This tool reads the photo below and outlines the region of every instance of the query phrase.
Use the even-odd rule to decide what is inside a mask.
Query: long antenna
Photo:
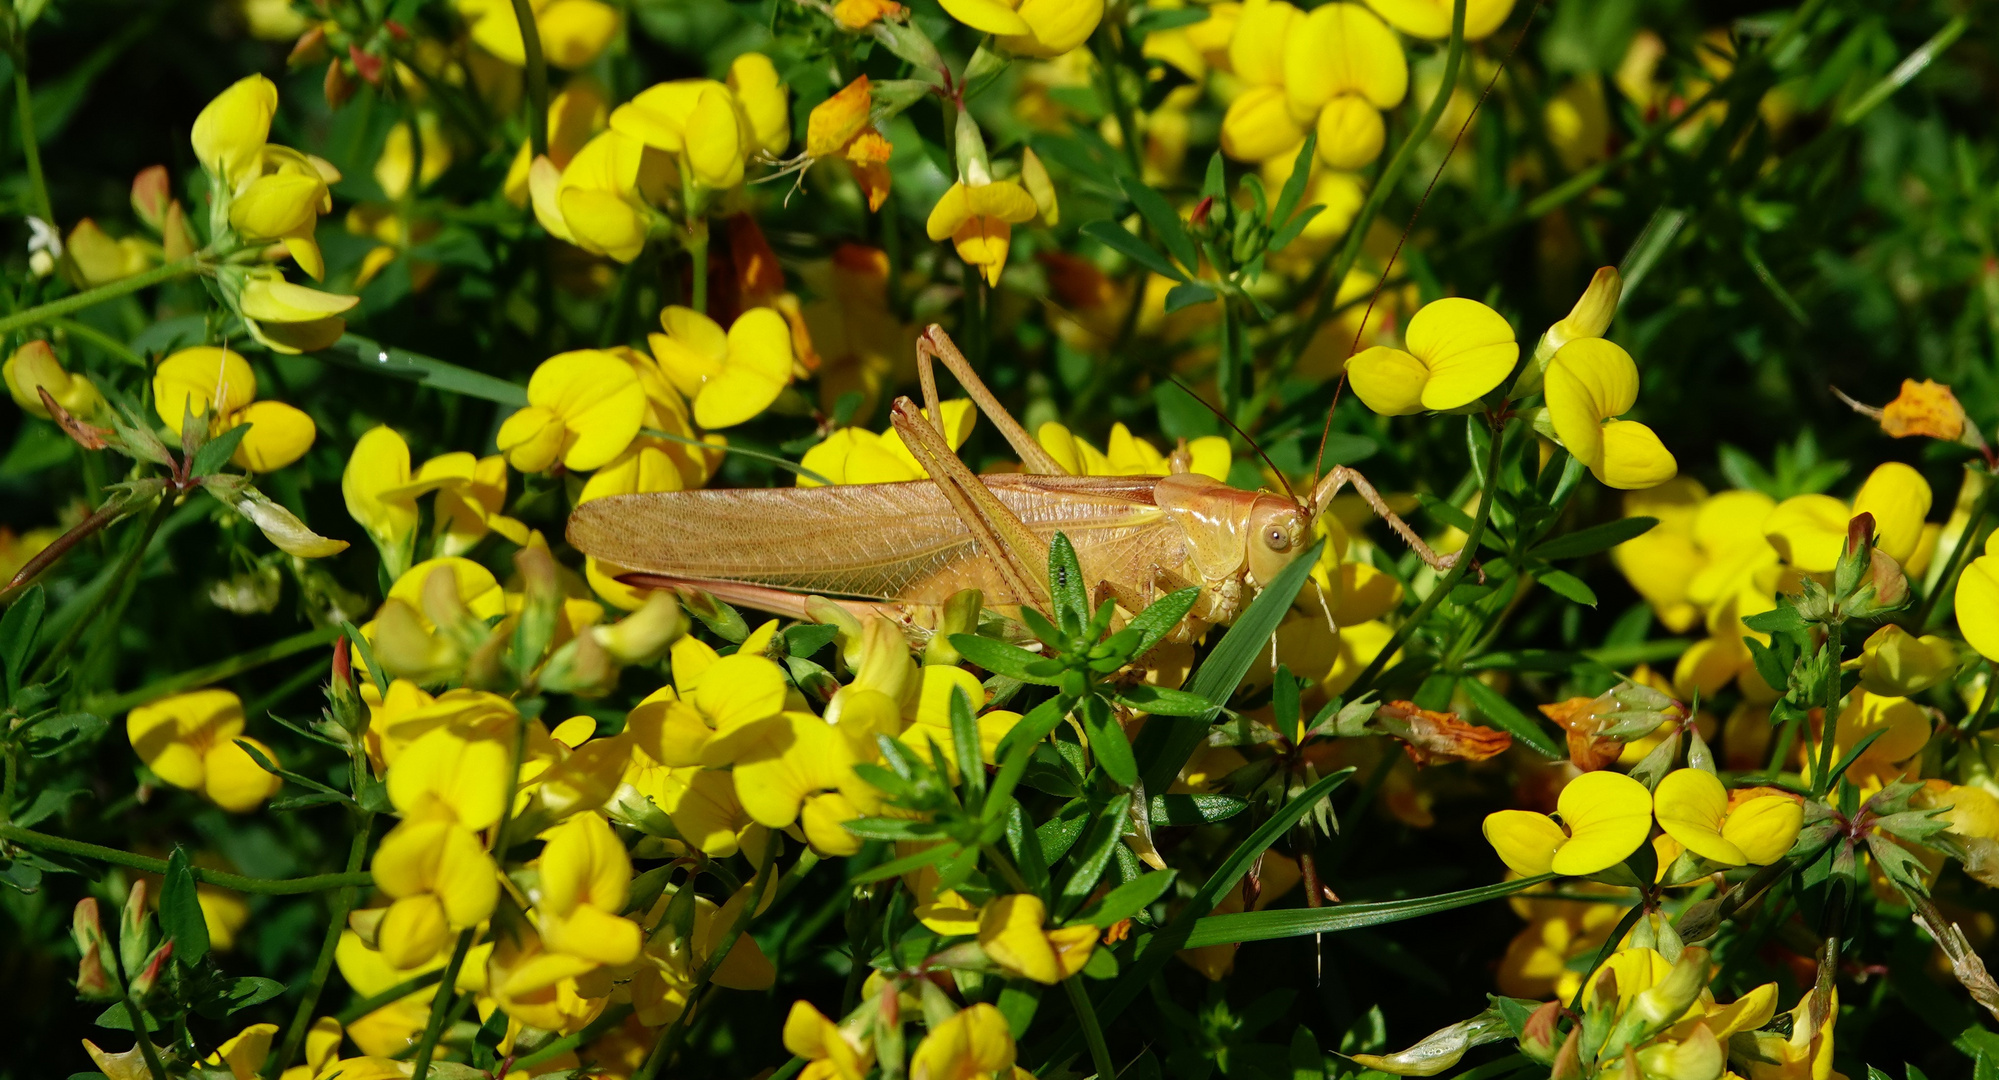
[[[1495,71],[1456,134],[1448,151],[1435,170],[1383,269],[1357,327],[1355,337],[1349,348],[1348,359],[1355,355],[1369,319],[1395,263],[1434,189],[1468,129],[1518,50],[1545,0],[1536,0],[1504,59]],[[1335,411],[1348,376],[1343,367],[1332,402],[1329,406],[1314,463],[1314,483],[1315,489],[1323,464],[1323,457]],[[1449,94],[1453,88],[1440,86],[1439,94]],[[1337,283],[1328,282],[1324,287],[1337,288]]]
[[[1278,469],[1260,445],[1222,410],[1202,398],[1175,376],[1169,376],[1170,380],[1177,386],[1223,421],[1232,430],[1258,455],[1284,488],[1286,495],[1297,503],[1297,496],[1282,471]]]

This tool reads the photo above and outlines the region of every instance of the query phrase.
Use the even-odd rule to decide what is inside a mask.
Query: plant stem
[[[1459,551],[1458,559],[1417,608],[1397,629],[1390,641],[1370,662],[1358,677],[1349,693],[1354,696],[1373,688],[1373,681],[1412,634],[1463,578],[1476,558],[1480,543],[1492,513],[1500,470],[1500,460],[1506,427],[1502,424],[1494,426],[1479,506],[1472,527]]]
[[[1284,351],[1290,358],[1301,354],[1318,326],[1328,318],[1341,284],[1358,259],[1369,228],[1423,144],[1433,132],[1454,91],[1465,51],[1465,25],[1467,0],[1453,0],[1452,24],[1443,76],[1435,96],[1377,178],[1364,205],[1347,230],[1346,237],[1334,260],[1322,260],[1308,279],[1308,289],[1316,286],[1318,294],[1311,313],[1293,334]]]
[[[1842,626],[1836,622],[1827,625],[1827,639],[1823,647],[1829,655],[1831,671],[1822,710],[1820,743],[1813,769],[1812,793],[1815,798],[1822,798],[1834,786],[1835,778],[1830,774],[1835,760],[1837,727],[1842,693],[1839,666],[1843,643]]]
[[[528,124],[531,155],[538,157],[547,154],[548,102],[547,70],[531,0],[513,0],[513,8],[518,22],[523,44],[527,104],[530,110]]]
[[[1115,1080],[1117,1073],[1094,1009],[1079,975],[1061,980],[1082,1030],[1099,1080]]]
[[[120,614],[129,600],[136,571],[151,540],[174,507],[174,498],[163,494],[135,544],[128,550],[100,600],[105,596],[114,597],[109,610]],[[41,682],[51,674],[58,661],[74,646],[83,633],[94,621],[99,609],[83,613],[28,676],[27,683]],[[93,646],[91,659],[98,652],[97,647]]]
[[[190,870],[196,881],[237,892],[258,895],[298,895],[373,883],[369,873],[331,873],[298,878],[278,879],[252,878],[193,866]],[[0,839],[34,849],[72,855],[155,874],[165,874],[167,861],[116,849],[37,832],[10,824],[0,823]]]
[[[1974,504],[1943,572],[1917,609],[1902,625],[1918,636],[1928,632],[1938,602],[1943,595],[1953,591],[1958,577],[1976,549],[1977,533],[1999,490],[1999,484],[1988,477],[1986,486]]]
[[[532,1052],[516,1058],[513,1065],[516,1070],[542,1063],[590,1042],[603,1033],[619,1025],[633,1011],[629,1005],[617,1005],[610,1008],[584,1028],[579,1031],[542,1045]]]
[[[1975,736],[1982,730],[1985,721],[1992,711],[1995,703],[1995,698],[1999,696],[1999,666],[1989,662],[1985,665],[1987,673],[1987,685],[1977,708],[1968,714],[1960,729],[1963,734]]]
[[[186,274],[200,272],[204,266],[199,256],[190,256],[113,282],[0,318],[0,335],[52,320],[95,305]]]
[[[42,166],[31,93],[28,81],[25,48],[19,46],[12,57],[14,68],[14,89],[17,107],[17,117],[33,202],[37,215],[53,229],[56,224]]]
[[[266,1078],[277,1078],[294,1060],[304,1040],[333,965],[336,949],[355,899],[355,889],[350,884],[335,892],[329,905],[327,930],[304,995],[299,1004],[278,1054],[266,1064],[263,1074]],[[364,860],[374,816],[372,812],[363,811],[357,820],[346,866],[347,874],[358,874]]]
[[[354,1003],[334,1016],[344,1027],[381,1008],[394,1003],[402,998],[439,982],[443,973],[441,967],[419,974],[381,992]]]
[[[120,569],[119,575],[108,591],[113,600],[100,619],[82,620],[72,628],[73,632],[87,621],[98,622],[96,634],[78,670],[86,680],[95,678],[101,664],[116,643],[123,615],[130,603],[137,588],[140,568],[143,564],[145,553],[157,531],[174,508],[175,498],[163,495],[158,506],[147,522],[137,544]],[[42,663],[49,666],[53,660],[53,654]]]
[[[86,705],[91,711],[103,714],[119,713],[187,689],[214,683],[271,662],[331,643],[341,635],[340,627],[325,627],[304,632],[208,665],[161,679],[135,690],[111,697],[86,699]]]
[[[169,1076],[157,1049],[153,1044],[142,1014],[131,995],[129,982],[121,981],[120,990],[127,1017],[131,1024],[148,1072],[154,1080],[169,1080]]]
[[[434,998],[426,1028],[416,1049],[411,1080],[425,1080],[437,1043],[442,1034],[454,995],[453,991],[458,974],[477,934],[477,927],[461,931],[449,961],[440,976],[440,987]]]
[[[750,894],[735,920],[697,972],[685,1007],[631,1080],[654,1080],[677,1051],[681,1042],[685,1040],[698,1007],[711,990],[713,977],[755,916],[776,864],[781,848],[778,836],[773,834],[766,848],[767,857],[750,886]],[[412,1080],[423,1080],[420,1075]]]

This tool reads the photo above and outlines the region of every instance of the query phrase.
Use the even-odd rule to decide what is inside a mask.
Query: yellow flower
[[[267,745],[241,735],[245,723],[240,698],[228,690],[208,689],[174,695],[132,710],[127,719],[127,736],[140,757],[159,779],[178,787],[198,791],[226,810],[239,813],[250,811],[279,791],[282,781],[264,770],[237,741],[248,743],[275,765],[279,758]]]
[[[618,9],[599,0],[530,0],[543,55],[548,64],[568,70],[587,66],[602,52],[619,29]],[[457,0],[456,6],[470,26],[472,40],[490,54],[518,68],[525,65],[525,45],[512,0]]]
[[[944,0],[943,7],[952,17],[974,29],[997,35],[1001,46],[1016,55],[1045,58],[1061,55],[1083,44],[1095,30],[1104,13],[1104,0]]]
[[[1833,987],[1823,1022],[1815,1029],[1811,1022],[1814,992],[1808,991],[1789,1015],[1791,1020],[1787,1035],[1758,1028],[1745,1031],[1741,1037],[1749,1044],[1741,1049],[1732,1049],[1738,1063],[1746,1068],[1746,1080],[1827,1080],[1834,1075],[1832,1064],[1834,1048],[1833,1028],[1839,1013],[1837,989]]]
[[[862,74],[847,86],[813,109],[808,117],[807,154],[813,159],[837,157],[844,161],[866,196],[870,211],[878,211],[890,192],[891,180],[887,165],[891,152],[890,144],[870,122],[872,99],[870,79]]]
[[[1016,1048],[1005,1016],[993,1005],[982,1003],[970,1006],[931,1028],[912,1055],[909,1073],[911,1080],[1004,1080],[1015,1075]]]
[[[524,472],[544,472],[560,462],[569,470],[586,471],[606,464],[627,448],[641,428],[648,401],[634,371],[619,357],[601,350],[587,349],[560,353],[538,366],[527,387],[529,405],[512,414],[501,426],[496,443],[512,465]]]
[[[852,771],[856,759],[849,743],[835,728],[811,713],[783,712],[776,721],[758,725],[744,750],[737,756],[734,773],[737,795],[748,815],[769,828],[785,828],[798,821],[811,847],[823,855],[852,855],[860,849],[861,839],[842,827],[842,823],[872,810],[877,804],[871,788]]]
[[[1786,794],[1757,795],[1732,806],[1730,796],[1713,773],[1689,767],[1667,774],[1654,793],[1654,810],[1660,825],[1674,840],[1703,858],[1729,866],[1772,864],[1787,854],[1802,825],[1802,804]]]
[[[1451,0],[1367,0],[1367,4],[1398,30],[1415,37],[1438,39],[1450,37],[1453,13]],[[1464,33],[1467,40],[1478,40],[1490,35],[1502,25],[1513,8],[1514,0],[1467,0]]]
[[[1426,410],[1447,411],[1469,405],[1500,384],[1515,365],[1519,351],[1512,329],[1501,315],[1479,302],[1461,298],[1444,298],[1424,306],[1409,322],[1405,337],[1407,351],[1374,345],[1348,361],[1348,374],[1357,395],[1371,410],[1384,415],[1409,415]]]
[[[911,454],[897,432],[890,430],[878,434],[864,429],[851,427],[838,429],[803,455],[801,464],[835,484],[884,483],[928,479],[929,475]],[[940,403],[947,442],[954,451],[961,446],[974,427],[978,414],[968,399],[954,399]],[[799,487],[818,486],[818,482],[801,475],[796,479]]]
[[[1852,511],[1853,517],[1866,512],[1874,518],[1877,547],[1901,564],[1907,565],[1916,553],[1924,531],[1924,522],[1933,501],[1932,489],[1922,475],[1909,465],[1898,462],[1888,462],[1879,466],[1872,472],[1856,494]]]
[[[249,1026],[221,1044],[207,1060],[206,1064],[224,1066],[234,1080],[251,1080],[258,1075],[270,1050],[271,1042],[278,1029],[276,1024],[263,1023]]]
[[[563,170],[590,139],[604,128],[608,115],[608,105],[603,91],[593,80],[579,76],[571,80],[549,105],[546,158],[555,170]],[[534,162],[530,140],[524,139],[502,185],[503,195],[516,206],[526,206],[530,198],[530,171]]]
[[[803,999],[794,1002],[785,1022],[782,1037],[785,1048],[808,1062],[801,1074],[802,1080],[862,1080],[870,1070],[873,1060],[872,1044],[865,1041],[851,1038],[837,1025]]]
[[[725,334],[713,319],[692,309],[673,304],[662,310],[660,318],[664,333],[651,335],[650,344],[661,371],[680,393],[693,401],[693,420],[702,428],[711,430],[745,423],[770,407],[792,380],[794,356],[791,330],[784,317],[773,308],[754,308],[741,314]]]
[[[414,501],[418,495],[445,485],[446,477],[437,475],[421,479],[412,475],[408,445],[399,434],[382,424],[360,436],[342,474],[342,493],[350,517],[365,530],[381,554],[390,579],[400,579],[409,568],[420,514]]]
[[[1147,441],[1134,436],[1122,422],[1113,424],[1108,442],[1108,452],[1102,452],[1058,423],[1049,420],[1036,430],[1036,441],[1073,475],[1168,475],[1172,470],[1172,462]],[[1233,461],[1227,440],[1219,435],[1194,438],[1186,444],[1188,471],[1225,481]]]
[[[609,126],[636,144],[679,157],[699,183],[713,189],[733,188],[743,181],[745,160],[761,153],[776,154],[789,142],[788,94],[767,57],[747,52],[732,64],[729,84],[705,79],[677,80],[652,86],[612,112]]]
[[[1317,116],[1317,156],[1330,168],[1348,171],[1359,170],[1378,158],[1385,140],[1385,127],[1380,111],[1398,106],[1407,93],[1407,64],[1398,40],[1379,18],[1357,3],[1335,3],[1321,6],[1293,23],[1283,45],[1285,99],[1293,117]]]
[[[89,419],[101,407],[103,400],[93,383],[85,376],[68,372],[61,364],[48,341],[33,338],[21,345],[0,367],[0,380],[4,380],[10,396],[27,413],[48,420],[52,416],[42,402],[38,390],[45,388],[60,407],[80,419]]]
[[[1654,488],[1626,493],[1622,501],[1624,517],[1652,516],[1660,522],[1648,531],[1612,549],[1613,562],[1671,632],[1685,632],[1701,619],[1702,609],[1688,598],[1689,580],[1706,564],[1706,556],[1694,540],[1693,524],[1707,492],[1697,480],[1680,476]]]
[[[893,0],[838,0],[833,7],[833,19],[846,30],[861,30],[882,19],[898,18],[906,14],[907,8]]]
[[[370,867],[377,887],[394,901],[379,926],[378,941],[385,956],[397,967],[411,967],[435,956],[451,931],[469,929],[490,915],[498,897],[498,869],[475,832],[497,823],[505,803],[511,748],[496,734],[484,734],[454,726],[434,728],[408,745],[387,772],[389,800],[405,819],[384,838]]]
[[[773,159],[789,146],[791,130],[788,90],[769,58],[762,53],[744,52],[732,60],[727,84],[736,101],[747,130],[744,145],[745,156],[763,155]]]
[[[390,129],[373,170],[374,177],[386,197],[392,201],[400,200],[411,190],[412,172],[418,170],[409,123],[403,122]],[[421,174],[414,177],[418,190],[428,186],[448,170],[452,162],[451,146],[444,136],[439,121],[433,113],[424,112],[419,114],[416,126],[422,149]]]
[[[309,162],[301,158],[295,161],[286,159],[280,167],[247,183],[228,203],[229,223],[242,240],[253,242],[282,241],[301,267],[316,280],[324,276],[324,262],[314,238],[319,215],[331,211],[331,196],[326,181]]]
[[[617,130],[606,130],[591,139],[561,168],[545,156],[533,160],[528,171],[529,192],[537,220],[551,235],[591,252],[629,263],[642,251],[652,226],[652,212],[639,195],[639,182],[647,145]]]
[[[675,686],[655,692],[633,709],[627,721],[641,748],[656,762],[672,767],[726,765],[743,753],[760,725],[777,717],[784,707],[789,687],[778,664],[746,647],[725,658],[697,638],[683,637],[670,649]]]
[[[1090,958],[1100,934],[1097,928],[1088,924],[1044,930],[1047,912],[1042,900],[1030,894],[1010,894],[987,904],[979,918],[978,941],[987,955],[1009,973],[1051,986],[1079,972]]]
[[[1969,645],[1986,659],[1999,660],[1999,533],[1993,533],[1994,539],[1988,539],[1985,554],[1972,560],[1960,575],[1955,595],[1955,612],[1960,631]]]
[[[483,830],[498,821],[505,807],[511,750],[510,740],[501,736],[498,725],[475,725],[462,722],[435,727],[410,741],[390,766],[386,779],[388,798],[405,821],[445,820],[469,830]]]
[[[413,482],[426,487],[434,483],[438,492],[434,530],[440,555],[463,555],[489,532],[496,532],[512,543],[525,546],[529,541],[529,532],[524,523],[503,514],[509,480],[504,456],[496,454],[477,459],[463,451],[443,454],[424,463]]]
[[[1849,695],[1838,717],[1834,738],[1834,761],[1840,760],[1878,730],[1880,734],[1848,769],[1846,777],[1864,788],[1871,786],[1870,782],[1900,778],[1905,763],[1922,751],[1932,735],[1933,723],[1931,711],[1909,698],[1885,696],[1859,690]]]
[[[499,934],[487,964],[485,991],[511,1020],[556,1033],[575,1033],[591,1023],[608,1004],[607,996],[587,995],[580,980],[596,971],[601,966],[592,960],[549,950],[532,928],[524,927],[515,932]]]
[[[1792,497],[1778,504],[1764,520],[1763,530],[1769,543],[1790,566],[1807,573],[1829,573],[1834,569],[1844,546],[1850,514],[1848,507],[1836,497],[1820,494],[1806,494]]]
[[[153,252],[137,237],[114,239],[102,230],[92,219],[83,218],[65,241],[66,248],[86,286],[96,286],[144,271],[153,261]]]
[[[635,758],[626,781],[653,801],[673,822],[676,830],[687,844],[713,858],[725,858],[741,850],[761,851],[767,830],[748,816],[736,794],[732,776],[728,771],[695,767],[670,768],[658,765],[642,764]]]
[[[153,375],[154,408],[165,426],[179,436],[185,416],[208,417],[212,435],[246,424],[253,425],[241,440],[231,460],[240,467],[253,472],[271,472],[299,460],[316,439],[316,425],[305,412],[279,401],[256,401],[258,386],[253,369],[239,354],[224,348],[201,346],[181,350],[163,359]]]
[[[1886,624],[1867,638],[1858,662],[1861,687],[1871,693],[1891,697],[1912,696],[1950,677],[1959,665],[1957,649],[1949,640],[1934,635],[1914,636],[1895,624]]]
[[[1587,876],[1620,863],[1646,841],[1652,821],[1652,795],[1644,785],[1618,772],[1598,771],[1583,774],[1568,783],[1558,796],[1557,811],[1564,825],[1542,814],[1517,810],[1502,810],[1486,817],[1484,835],[1511,869],[1528,876],[1552,872],[1565,876]]]
[[[537,862],[539,870],[536,906],[542,940],[546,948],[610,965],[627,964],[638,958],[642,937],[639,925],[620,915],[628,899],[633,866],[624,847],[603,817],[589,812],[574,815],[542,835],[547,842]]]
[[[285,281],[275,268],[248,271],[236,296],[238,308],[252,336],[274,351],[290,355],[329,348],[345,331],[345,321],[339,316],[356,305],[360,298],[322,292]]]
[[[261,75],[250,75],[233,84],[205,106],[194,122],[191,141],[198,160],[230,189],[258,165],[278,102],[278,92],[273,82]]]
[[[1030,221],[1038,211],[1034,199],[1020,184],[1006,179],[972,184],[962,180],[953,184],[935,205],[927,221],[927,234],[933,242],[951,238],[963,262],[982,273],[990,285],[997,285],[1007,257],[1012,225]]]
[[[1615,418],[1630,410],[1636,402],[1639,380],[1635,364],[1625,350],[1603,338],[1580,338],[1563,345],[1555,354],[1546,372],[1544,390],[1554,431],[1571,453],[1607,486],[1624,489],[1646,489],[1673,478],[1678,464],[1648,426]]]

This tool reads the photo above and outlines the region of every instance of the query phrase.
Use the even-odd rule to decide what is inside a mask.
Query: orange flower
[[[1460,761],[1483,761],[1496,756],[1510,747],[1512,739],[1510,734],[1502,730],[1469,723],[1454,713],[1425,710],[1408,701],[1392,701],[1380,706],[1377,717],[1398,722],[1407,728],[1408,735],[1398,735],[1404,743],[1404,750],[1417,766]]]
[[[808,120],[807,153],[811,158],[838,157],[843,159],[866,194],[871,211],[878,210],[889,194],[890,178],[887,166],[893,147],[869,122],[872,105],[871,85],[867,76],[863,75],[813,109]]]
[[[1920,383],[1904,379],[1899,396],[1884,408],[1880,420],[1883,431],[1893,437],[1926,436],[1946,441],[1956,441],[1962,436],[1967,419],[1965,411],[1948,386],[1927,379]]]
[[[1594,735],[1600,725],[1595,714],[1596,698],[1575,697],[1558,703],[1541,705],[1539,710],[1565,730],[1571,762],[1579,769],[1586,772],[1603,768],[1617,760],[1624,745],[1617,740]]]
[[[880,19],[900,20],[908,13],[902,5],[891,0],[838,0],[833,9],[833,17],[844,29],[860,31]]]

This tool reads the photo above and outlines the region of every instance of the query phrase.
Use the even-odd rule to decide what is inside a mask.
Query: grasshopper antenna
[[[1297,496],[1282,471],[1278,469],[1258,442],[1232,420],[1225,412],[1202,398],[1183,382],[1176,377],[1169,376],[1172,382],[1220,419],[1232,430],[1258,455],[1284,488],[1286,495],[1296,502]]]
[[[1463,122],[1444,158],[1440,161],[1383,268],[1357,327],[1355,337],[1349,348],[1349,358],[1355,355],[1371,314],[1390,275],[1394,264],[1449,162],[1454,155],[1468,129],[1518,50],[1546,0],[1536,0],[1506,54]],[[1316,490],[1335,410],[1347,379],[1343,369],[1336,387],[1334,398],[1328,409],[1314,461],[1313,483]],[[1455,88],[1439,86],[1439,94],[1449,94]],[[1329,282],[1323,287],[1337,289],[1337,283]]]

